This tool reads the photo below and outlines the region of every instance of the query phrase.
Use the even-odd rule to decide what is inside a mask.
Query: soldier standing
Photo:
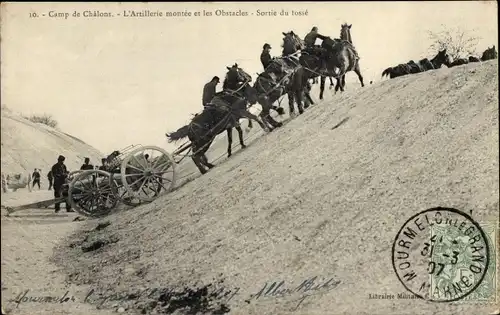
[[[54,197],[57,199],[62,197],[63,192],[62,192],[68,173],[67,169],[64,163],[65,157],[61,155],[58,158],[58,162],[52,166],[51,172],[54,180],[53,184],[54,190]],[[65,203],[67,212],[75,212],[71,208],[71,204],[67,201]],[[60,201],[55,204],[55,211],[57,214],[60,210]]]

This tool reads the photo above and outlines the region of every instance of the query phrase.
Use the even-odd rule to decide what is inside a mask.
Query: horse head
[[[283,47],[283,55],[287,55],[295,53],[296,51],[304,49],[305,45],[303,40],[296,34],[292,31],[288,32],[289,33],[282,32],[283,36],[284,35],[282,47]]]
[[[241,68],[239,68],[237,63],[234,64],[234,65],[230,67],[226,67],[228,71],[225,78],[223,85],[223,89],[229,88],[235,90],[239,88],[243,83],[243,85],[247,84],[252,81],[252,77],[246,72]]]
[[[352,43],[352,39],[351,37],[350,30],[352,26],[352,24],[348,25],[349,24],[345,23],[341,25],[340,35],[340,39],[345,40],[346,40],[351,43]]]
[[[451,56],[447,53],[447,49],[445,47],[444,49],[438,52],[438,53],[431,61],[434,65],[436,68],[440,68],[442,64],[445,64],[448,68],[452,62],[452,60]]]

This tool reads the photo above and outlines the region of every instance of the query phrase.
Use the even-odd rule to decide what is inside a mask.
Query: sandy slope
[[[63,132],[38,123],[33,123],[10,111],[2,107],[1,118],[1,166],[2,172],[11,173],[21,173],[32,172],[34,168],[41,168],[43,173],[42,176],[42,182],[46,182],[45,176],[49,169],[57,160],[58,155],[61,154],[67,157],[65,163],[70,170],[78,169],[83,162],[84,157],[88,156],[94,164],[99,165],[103,154],[83,141]]]
[[[471,212],[477,221],[498,223],[499,210],[498,143],[498,81],[497,60],[481,64],[473,64],[395,79],[357,89],[350,88],[346,93],[312,108],[277,131],[252,141],[251,146],[220,164],[210,172],[151,204],[100,220],[111,224],[99,226],[95,220],[85,222],[83,228],[59,246],[52,260],[66,271],[68,283],[82,301],[91,286],[94,290],[86,302],[129,313],[196,314],[193,308],[211,314],[487,314],[496,307],[491,305],[432,303],[419,300],[371,300],[368,294],[401,293],[406,292],[391,267],[391,246],[395,235],[403,223],[416,212],[435,206],[449,206]],[[267,283],[284,280],[286,287],[294,287],[315,276],[314,285],[317,289],[276,297],[252,297]],[[207,296],[198,288],[203,284],[225,289]],[[225,152],[225,142],[221,138],[210,158]],[[14,245],[13,235],[5,234],[2,219],[2,253],[4,241]],[[189,175],[194,169],[190,160],[182,168],[183,175]],[[98,241],[105,245],[95,250],[88,249]],[[162,302],[170,301],[169,308],[160,307]],[[57,233],[42,229],[40,235]],[[188,298],[178,295],[194,290]],[[20,255],[13,250],[11,259]],[[190,305],[191,313],[182,305]]]

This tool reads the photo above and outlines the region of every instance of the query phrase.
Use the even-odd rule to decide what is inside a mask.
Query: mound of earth
[[[75,137],[41,123],[34,123],[7,109],[2,106],[1,117],[1,165],[2,173],[14,174],[21,173],[25,174],[32,172],[35,168],[42,169],[42,182],[45,178],[45,175],[53,164],[57,162],[57,157],[61,154],[66,157],[65,163],[69,170],[75,170],[79,169],[85,157],[89,157],[94,165],[100,165],[100,161],[103,156],[101,152],[79,139]]]
[[[315,105],[283,127],[253,141],[249,147],[218,165],[208,173],[147,205],[113,215],[99,222],[93,220],[58,248],[53,260],[68,272],[67,281],[72,284],[90,285],[93,289],[85,301],[105,308],[112,308],[132,314],[383,314],[488,314],[495,308],[493,304],[453,303],[434,303],[412,298],[397,277],[391,264],[392,244],[398,231],[411,216],[425,209],[439,206],[455,208],[471,214],[480,224],[497,226],[499,217],[498,88],[498,64],[495,60],[411,75],[381,82],[358,89],[351,88],[331,101]],[[488,279],[499,270],[493,253]],[[496,280],[484,281],[483,289],[496,290]]]

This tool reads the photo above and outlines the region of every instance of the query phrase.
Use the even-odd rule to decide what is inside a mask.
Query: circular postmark
[[[416,296],[423,299],[436,302],[450,302],[462,299],[471,293],[480,285],[486,274],[489,264],[489,250],[486,235],[477,222],[468,215],[458,210],[451,208],[437,207],[422,211],[408,219],[398,232],[395,238],[392,249],[392,262],[394,270],[398,278],[405,288]]]

